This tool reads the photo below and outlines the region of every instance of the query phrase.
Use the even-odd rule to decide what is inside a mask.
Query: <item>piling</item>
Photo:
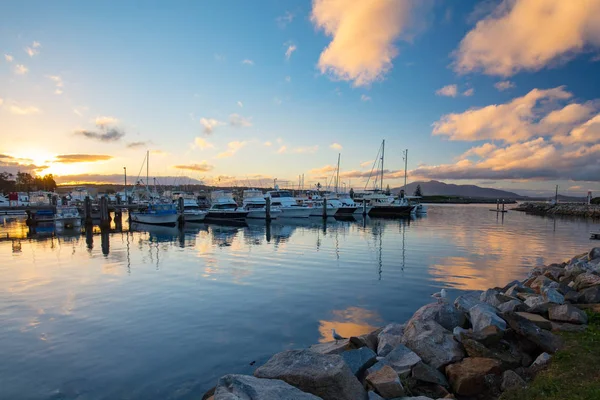
[[[101,228],[101,244],[102,254],[106,256],[109,255],[110,247],[109,233],[109,229],[107,228]]]
[[[264,200],[266,200],[265,209],[265,215],[266,221],[270,221],[271,219],[271,199],[272,198],[268,197]]]
[[[505,211],[505,203],[503,198],[502,203],[502,213],[506,212]]]
[[[363,200],[362,205],[362,215],[365,216],[367,215],[367,204],[365,200]]]
[[[122,209],[120,208],[116,208],[114,213],[114,217],[115,225],[117,229],[121,229],[122,225]]]
[[[85,230],[86,242],[87,248],[91,250],[92,248],[93,250],[93,228],[91,224],[86,224]]]
[[[89,196],[86,196],[84,202],[84,212],[85,224],[88,225],[92,225],[93,221],[92,220],[92,205],[91,200]]]
[[[500,209],[500,201],[501,200],[497,199],[497,210],[499,213]]]
[[[104,196],[100,198],[100,226],[103,227],[109,227],[110,225],[110,215],[108,209],[108,197]]]
[[[179,197],[178,200],[178,211],[179,213],[178,222],[181,227],[184,223],[184,201],[183,197]]]

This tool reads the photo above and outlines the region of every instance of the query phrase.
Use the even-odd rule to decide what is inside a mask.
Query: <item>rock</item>
[[[529,368],[532,373],[536,373],[544,369],[550,364],[552,356],[549,354],[544,352],[538,356]]]
[[[558,287],[558,283],[542,275],[540,275],[531,283],[530,287],[537,293],[542,293],[542,289],[546,288],[547,287]]]
[[[377,352],[378,356],[384,357],[390,352],[399,344],[402,342],[402,337],[404,333],[405,325],[401,324],[392,323],[383,328],[383,330],[379,333],[378,338],[378,343]]]
[[[340,355],[326,355],[307,350],[290,350],[276,354],[264,365],[255,370],[254,375],[259,378],[272,379],[280,379],[296,387],[305,392],[314,394],[325,400],[357,400],[366,398],[366,392]]]
[[[586,272],[586,271],[582,266],[578,264],[573,264],[575,265],[568,265],[565,269],[565,273],[567,277],[573,278],[573,279],[582,274]]]
[[[389,366],[384,366],[382,369],[370,374],[366,377],[366,381],[369,387],[373,388],[379,395],[385,399],[392,399],[397,397],[404,396],[405,392],[399,377],[395,371]]]
[[[387,361],[384,359],[382,359],[378,361],[372,366],[367,369],[365,375],[366,376],[383,368],[383,367],[388,365]]]
[[[503,293],[507,296],[513,297],[517,297],[518,293],[528,293],[535,294],[534,290],[519,283],[512,286],[507,290]]]
[[[566,304],[553,307],[549,309],[549,318],[554,321],[566,322],[578,324],[586,324],[588,320],[586,313],[576,307]]]
[[[444,303],[432,303],[424,306],[415,312],[409,322],[415,319],[419,319],[424,321],[431,320],[436,322],[446,329],[451,330],[458,326],[463,327],[467,321],[465,313],[456,308],[451,305]]]
[[[355,337],[355,336],[349,338],[350,344],[351,342],[352,347],[356,348],[367,347],[377,353],[378,341],[378,336],[382,329],[377,330],[360,336]]]
[[[575,283],[573,288],[578,291],[591,287],[600,285],[600,276],[590,273],[583,273],[585,274],[578,275],[575,279]]]
[[[555,266],[550,266],[544,271],[543,275],[553,280],[554,281],[558,282],[561,277],[565,275],[565,271],[564,268],[559,267]]]
[[[383,398],[373,391],[369,391],[368,394],[368,400],[384,400]]]
[[[214,400],[243,400],[250,399],[273,400],[287,399],[288,400],[318,400],[320,398],[312,394],[306,393],[283,381],[275,379],[260,379],[252,376],[242,375],[232,375],[234,374],[221,377],[218,382],[214,396]]]
[[[587,303],[600,303],[600,286],[595,286],[583,290],[579,293],[578,302]]]
[[[531,313],[525,312],[516,312],[516,314],[524,318],[525,318],[539,327],[546,330],[551,330],[552,327],[551,322],[539,315]]]
[[[476,341],[467,338],[463,338],[463,345],[469,357],[490,358],[498,360],[501,362],[504,368],[515,368],[521,365],[521,359],[516,358],[507,351],[503,351],[493,350],[489,349],[482,344]]]
[[[309,350],[317,353],[324,354],[340,354],[347,350],[351,350],[352,346],[349,339],[342,339],[342,340],[320,343],[309,346]]]
[[[600,313],[600,304],[580,304],[576,305],[576,307],[582,310],[589,310],[595,313]]]
[[[358,349],[346,351],[341,354],[342,357],[354,375],[358,377],[360,375],[368,368],[377,362],[376,357],[377,357],[376,353],[367,347],[362,347]]]
[[[551,353],[556,352],[562,345],[562,340],[558,337],[547,331],[539,327],[535,324],[527,319],[513,312],[502,313],[502,316],[513,330],[518,334],[524,337],[539,347],[544,351]]]
[[[520,292],[521,293],[517,293],[517,298],[520,300],[524,301],[531,297],[535,297],[538,295],[534,293],[530,293]]]
[[[515,299],[498,305],[498,309],[502,312],[513,311],[520,311],[520,310],[525,308],[523,302],[519,300]]]
[[[571,291],[565,294],[565,300],[566,302],[575,303],[579,302],[582,297],[582,293],[580,293],[574,290]],[[589,290],[588,288],[581,292],[584,292],[585,290]]]
[[[500,361],[487,358],[466,358],[460,362],[446,366],[446,375],[455,393],[465,396],[471,396],[481,394],[486,388],[486,383],[485,376],[491,374],[499,376],[502,372]]]
[[[558,292],[562,294],[563,296],[571,292],[575,291],[573,288],[569,287],[569,283],[573,281],[573,279],[571,278],[565,278],[559,283],[559,287],[557,288]]]
[[[548,303],[544,298],[544,297],[540,295],[535,295],[537,296],[532,296],[527,298],[524,303],[530,308],[532,308],[540,306],[544,304]]]
[[[214,400],[214,395],[216,390],[216,386],[214,386],[206,392],[204,394],[201,399],[202,400]]]
[[[507,370],[502,374],[501,390],[504,391],[516,389],[520,388],[524,388],[528,385],[526,383],[518,374],[511,370]]]
[[[455,327],[452,332],[455,339],[456,340],[459,342],[461,342],[462,338],[461,337],[462,334],[467,334],[471,333],[471,331],[460,327]]]
[[[587,325],[574,324],[568,323],[555,322],[551,322],[552,326],[552,332],[568,332],[579,333],[583,332],[587,329]]]
[[[502,288],[501,291],[501,292],[505,292],[509,290],[510,288],[515,287],[522,287],[520,288],[526,287],[518,280],[513,280]]]
[[[412,376],[413,378],[423,382],[433,383],[445,387],[449,387],[448,381],[444,375],[438,370],[422,362],[418,362],[412,369]]]
[[[473,326],[473,331],[476,332],[481,330],[485,328],[490,325],[494,325],[502,330],[506,330],[506,324],[504,320],[497,315],[493,307],[488,305],[480,304],[471,308],[469,312],[471,322]]]
[[[596,259],[600,258],[600,247],[593,247],[589,252],[587,256],[588,261],[592,261]]]
[[[489,289],[485,291],[480,295],[480,301],[484,302],[493,306],[497,307],[501,304],[506,302],[512,300],[512,298],[508,296],[500,294],[500,292],[494,289]]]
[[[439,369],[446,365],[460,360],[465,356],[461,346],[454,338],[451,332],[450,332],[434,321],[425,321],[415,320],[407,324],[404,335],[402,340],[405,345],[412,350],[425,362],[435,368]]]
[[[481,292],[479,291],[473,291],[475,292],[468,293],[457,297],[454,302],[454,306],[459,310],[463,312],[468,313],[473,306],[484,303],[479,300]]]
[[[564,296],[556,289],[554,288],[545,288],[543,291],[543,297],[546,302],[554,303],[559,304],[564,304],[565,298],[564,300]]]
[[[405,377],[410,375],[412,367],[421,362],[421,358],[414,352],[404,345],[399,343],[384,359],[388,365],[392,367],[400,377]]]
[[[504,335],[504,331],[499,328],[495,325],[490,325],[480,330],[472,333],[471,337],[475,340],[485,345],[485,346],[489,346],[497,343],[501,340]]]

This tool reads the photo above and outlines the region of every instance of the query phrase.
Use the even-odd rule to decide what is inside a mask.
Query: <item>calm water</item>
[[[542,218],[511,211],[500,219],[485,206],[429,206],[429,216],[413,220],[301,221],[252,224],[246,227],[226,227],[200,224],[183,230],[134,226],[130,232],[86,235],[54,235],[51,229],[41,229],[33,236],[21,221],[0,224],[0,236],[23,237],[19,240],[0,240],[0,399],[136,399],[197,398],[226,372],[253,373],[252,361],[259,365],[276,352],[328,340],[332,326],[343,335],[362,334],[391,321],[405,321],[419,307],[431,300],[429,294],[445,286],[455,296],[460,290],[483,289],[523,277],[530,267],[563,259],[590,249],[589,232],[598,226],[590,221]]]

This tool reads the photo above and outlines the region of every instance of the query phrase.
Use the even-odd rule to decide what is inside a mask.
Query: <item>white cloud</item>
[[[335,142],[330,145],[331,150],[332,149],[337,150],[342,150],[342,148],[343,148],[341,144]]]
[[[100,117],[96,117],[95,121],[96,126],[101,127],[103,127],[109,125],[113,125],[117,123],[118,119],[113,117],[107,116],[98,116]]]
[[[248,142],[246,141],[233,141],[228,143],[228,149],[225,151],[217,155],[217,158],[227,158],[232,156],[236,153],[242,148],[248,144]]]
[[[272,146],[272,142],[268,141],[266,141],[262,144],[264,144],[264,146],[270,147]]]
[[[373,165],[374,161],[375,160],[368,160],[370,161],[365,161],[360,163],[360,166],[363,168],[368,167]]]
[[[327,73],[336,79],[352,81],[354,86],[365,86],[382,79],[392,67],[392,60],[398,55],[398,50],[393,43],[405,33],[408,27],[411,10],[416,2],[405,0],[380,0],[358,1],[336,0],[314,0],[311,15],[311,20],[316,27],[324,30],[327,35],[332,37],[332,41],[321,54],[317,65],[323,74]]]
[[[206,140],[200,137],[196,137],[194,141],[194,147],[198,148],[202,150],[210,148],[214,148],[214,145],[209,142]]]
[[[253,61],[249,59],[244,59],[242,62],[242,64],[253,66],[254,65],[254,61]]]
[[[39,42],[35,41],[32,43],[32,47],[34,48],[38,48],[42,46],[41,45]]]
[[[30,47],[27,47],[24,49],[27,54],[31,57],[35,56],[35,55],[39,54],[39,49],[41,46],[40,42],[34,41]]]
[[[276,21],[279,27],[282,29],[292,22],[294,18],[294,14],[286,10],[285,14],[276,18]]]
[[[456,84],[450,84],[452,85],[448,85],[441,88],[436,91],[436,95],[441,96],[454,97],[458,96],[457,95],[458,88]]]
[[[479,21],[476,25],[462,40],[455,54],[455,69],[462,73],[480,70],[489,75],[510,76],[522,70],[536,71],[549,65],[567,61],[577,54],[592,48],[600,47],[600,0],[578,0],[574,1],[554,0],[503,0],[490,15]]]
[[[287,146],[283,145],[282,146],[281,145],[277,151],[278,154],[283,154],[287,152]]]
[[[248,127],[252,126],[251,118],[247,118],[235,113],[229,116],[231,126],[240,127]]]
[[[22,106],[16,103],[12,103],[8,108],[9,111],[14,114],[19,115],[25,115],[36,114],[40,112],[40,111],[37,107],[31,106]]]
[[[297,147],[292,149],[291,152],[296,153],[303,154],[307,153],[309,154],[313,154],[317,152],[319,147],[318,145],[313,145],[315,146],[303,146]]]
[[[17,74],[22,75],[27,73],[28,72],[28,68],[25,66],[21,64],[17,64],[14,69],[14,72]]]
[[[237,101],[237,105],[241,108],[243,108],[243,103],[241,101]]]
[[[366,102],[366,101],[370,101],[372,100],[371,97],[364,94],[362,94],[361,97],[361,101]]]
[[[206,134],[211,134],[214,130],[215,128],[219,126],[224,125],[224,123],[215,119],[211,118],[200,118],[200,123],[203,127],[203,132]]]
[[[469,97],[473,95],[474,93],[474,89],[472,88],[470,88],[468,89],[463,92],[463,96],[465,96]]]
[[[63,92],[63,90],[58,88],[56,89],[55,89],[54,93],[58,95],[61,95]]]
[[[291,83],[291,77],[290,76],[286,76],[285,79],[285,81],[289,83],[290,81]]]
[[[14,58],[12,55],[8,54],[4,54],[4,57],[6,61],[10,63],[11,62],[13,62]]]
[[[81,117],[87,112],[89,108],[86,106],[80,106],[82,107],[77,107],[73,108],[73,112],[77,115]]]
[[[597,114],[592,118],[574,128],[566,135],[560,135],[553,137],[553,141],[563,144],[581,144],[588,143],[596,145],[600,142],[600,114]]]
[[[504,91],[515,87],[515,84],[512,82],[507,80],[505,81],[500,81],[494,84],[494,86],[497,90],[502,91]]]
[[[49,75],[51,76],[46,76],[55,83],[57,87],[61,87],[63,86],[63,82],[61,77],[59,76],[55,76]]]
[[[0,106],[3,106],[1,105],[5,102],[4,101],[1,97],[0,100]]]
[[[287,49],[285,53],[285,56],[287,60],[289,60],[293,52],[297,50],[297,46],[293,44],[290,44]]]

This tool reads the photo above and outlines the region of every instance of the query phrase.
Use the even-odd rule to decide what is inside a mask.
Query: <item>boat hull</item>
[[[323,216],[323,208],[321,207],[313,207],[310,216]],[[337,207],[327,207],[327,216],[333,216],[337,213],[338,209]]]
[[[373,206],[369,213],[369,216],[376,217],[387,217],[406,216],[410,216],[412,210],[415,206],[404,206],[384,205],[379,206]]]
[[[307,218],[311,215],[312,209],[307,207],[282,207],[280,216],[283,218]]]
[[[338,209],[335,215],[337,216],[340,215],[352,215],[356,212],[357,208],[357,207],[344,206],[339,208]]]
[[[154,215],[150,214],[138,213],[131,213],[130,218],[132,222],[148,224],[155,225],[176,225],[178,221],[179,215],[177,214]]]
[[[202,222],[206,218],[207,214],[206,212],[196,213],[185,213],[184,211],[184,221],[187,222]]]
[[[81,226],[81,218],[79,217],[75,217],[71,218],[65,218],[55,219],[55,226],[60,229],[63,228],[76,228]]]
[[[244,221],[248,214],[248,211],[230,210],[232,211],[224,210],[212,210],[214,211],[209,210],[205,218],[205,221]]]
[[[247,219],[266,219],[266,210],[264,209],[252,209],[248,211]],[[270,215],[271,219],[275,219],[280,216],[282,214],[281,210],[277,209],[277,210],[273,209],[270,211]]]
[[[362,204],[358,206],[358,207],[354,212],[355,215],[362,215],[363,213],[363,208]],[[367,205],[365,209],[366,215],[369,215],[370,212],[373,207],[368,205]]]

